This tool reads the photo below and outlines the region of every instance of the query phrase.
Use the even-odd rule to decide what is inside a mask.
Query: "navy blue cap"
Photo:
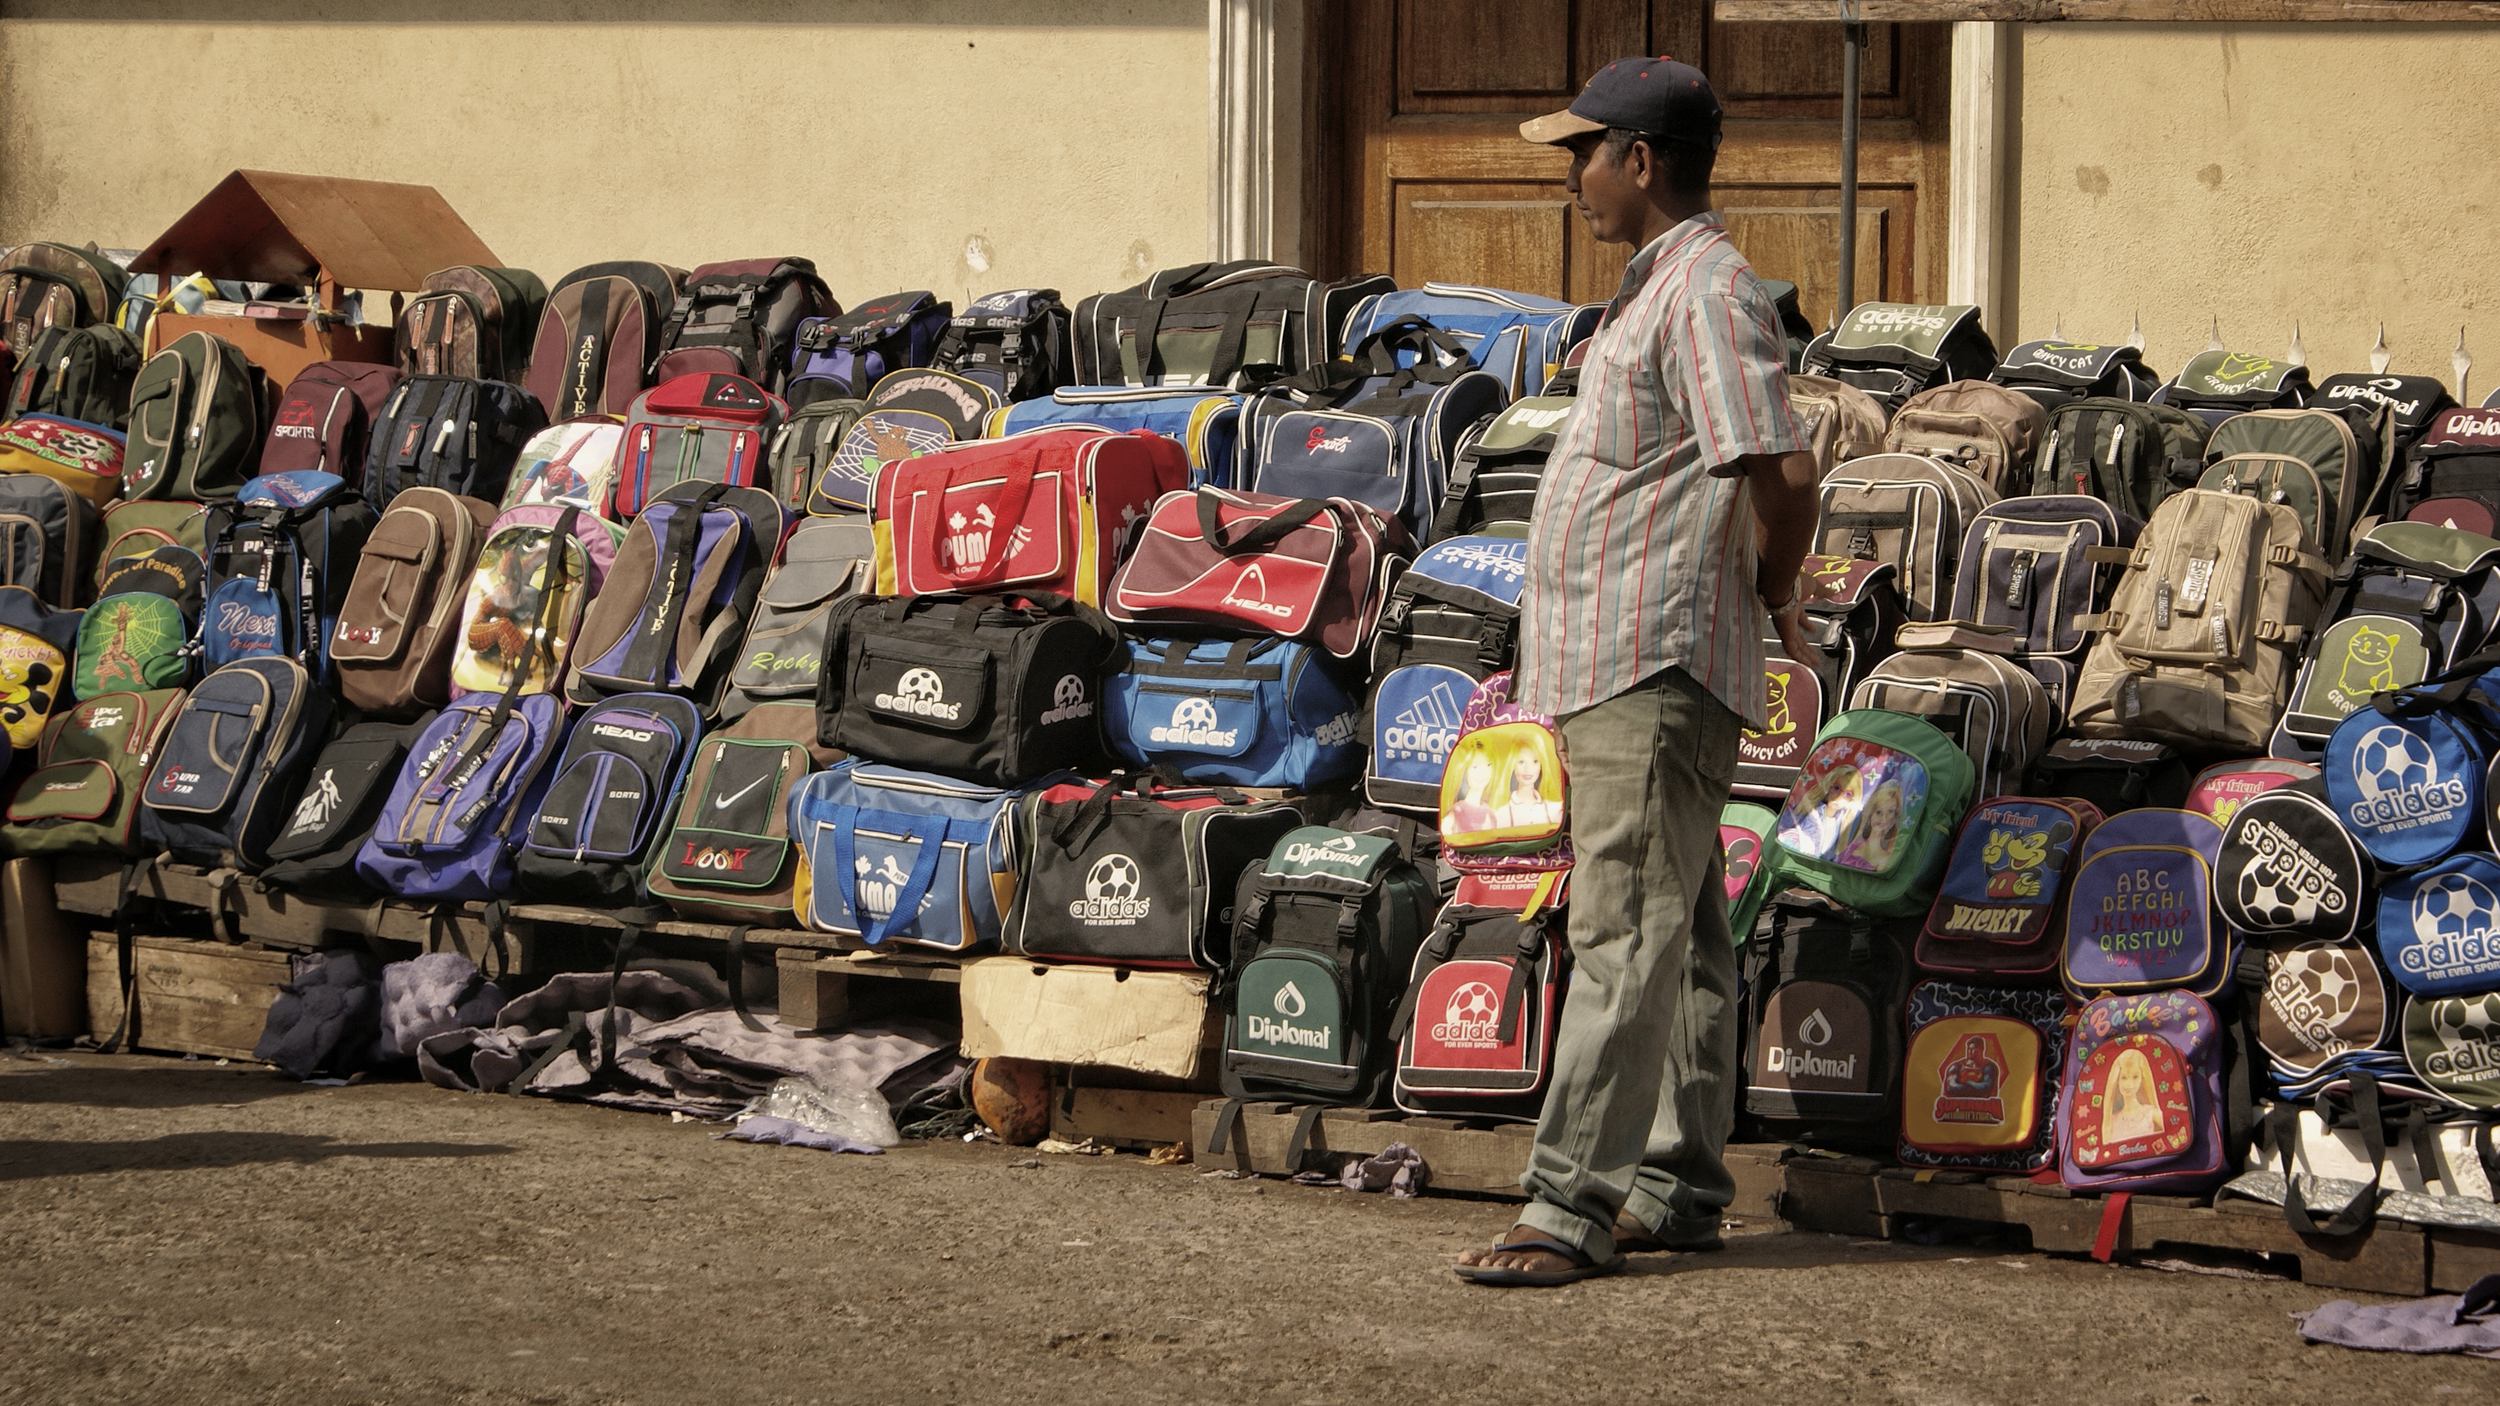
[[[1662,140],[1716,150],[1722,137],[1722,110],[1706,77],[1698,69],[1672,59],[1642,57],[1615,60],[1591,78],[1566,110],[1520,124],[1521,137],[1533,142],[1558,145],[1582,134],[1618,128],[1652,135]]]

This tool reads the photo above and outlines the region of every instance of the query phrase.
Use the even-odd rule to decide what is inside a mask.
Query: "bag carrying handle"
[[[2369,1071],[2359,1070],[2350,1075],[2356,1122],[2371,1160],[2370,1175],[2360,1191],[2322,1222],[2313,1216],[2300,1189],[2296,1167],[2300,1106],[2279,1102],[2264,1120],[2262,1135],[2281,1166],[2285,1184],[2284,1212],[2288,1224],[2298,1233],[2314,1236],[2347,1236],[2366,1230],[2373,1224],[2381,1190],[2379,1180],[2384,1168],[2387,1152],[2377,1080]],[[2312,1110],[2328,1130],[2335,1128],[2338,1122],[2324,1094],[2319,1095]]]
[[[992,526],[993,544],[979,565],[966,569],[959,562],[940,566],[941,573],[957,588],[993,583],[1005,576],[1009,560],[1015,554],[1011,537],[1023,520],[1037,475],[1035,464],[1040,452],[1038,447],[1027,447],[1006,469],[1001,494],[995,501],[998,519]],[[937,548],[946,531],[946,498],[968,475],[958,463],[946,476],[945,482],[931,493],[934,508],[927,535],[930,561],[939,561]],[[990,471],[986,464],[975,473]]]
[[[1325,512],[1334,513],[1332,501],[1325,499],[1302,498],[1280,509],[1261,523],[1234,537],[1221,521],[1219,513],[1220,498],[1216,490],[1208,487],[1195,489],[1197,513],[1202,537],[1209,546],[1225,556],[1241,555],[1274,547],[1293,531],[1309,524]]]
[[[846,805],[833,807],[835,865],[850,911],[865,943],[872,948],[882,944],[898,928],[914,919],[934,879],[949,823],[938,817],[907,817],[888,812],[877,813],[897,821],[909,833],[916,846],[913,866],[897,893],[894,904],[884,917],[870,922],[859,898],[855,829],[863,810],[859,807]]]

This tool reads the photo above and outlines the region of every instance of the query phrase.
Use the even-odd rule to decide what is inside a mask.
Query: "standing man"
[[[1724,899],[1717,823],[1734,770],[1739,729],[1766,725],[1763,636],[1772,627],[1795,658],[1813,659],[1792,592],[1817,519],[1817,476],[1789,408],[1784,336],[1773,305],[1709,204],[1709,180],[1721,134],[1721,110],[1703,74],[1683,63],[1629,57],[1600,71],[1565,111],[1522,124],[1523,138],[1570,149],[1569,189],[1594,238],[1637,248],[1580,372],[1578,400],[1553,449],[1534,507],[1516,694],[1528,707],[1557,716],[1571,772],[1569,938],[1576,965],[1524,1189],[1532,1199],[1501,1245],[1461,1255],[1457,1273],[1480,1284],[1554,1285],[1621,1269],[1621,1250],[1714,1250],[1734,1185],[1721,1160],[1732,1117],[1737,970]]]

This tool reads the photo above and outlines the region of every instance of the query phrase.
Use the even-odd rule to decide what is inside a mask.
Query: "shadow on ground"
[[[142,1140],[98,1142],[46,1141],[0,1142],[0,1182],[142,1170],[214,1169],[273,1163],[309,1164],[342,1158],[407,1159],[465,1158],[508,1155],[515,1149],[506,1145],[439,1142],[352,1143],[321,1135],[232,1132],[199,1132],[166,1135]]]

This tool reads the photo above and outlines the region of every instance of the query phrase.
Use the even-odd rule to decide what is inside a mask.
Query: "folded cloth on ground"
[[[2431,1354],[2457,1354],[2500,1359],[2500,1317],[2488,1316],[2500,1302],[2500,1274],[2482,1276],[2461,1296],[2436,1296],[2396,1304],[2362,1305],[2340,1299],[2294,1317],[2301,1322],[2301,1336],[2308,1341],[2368,1350]]]

